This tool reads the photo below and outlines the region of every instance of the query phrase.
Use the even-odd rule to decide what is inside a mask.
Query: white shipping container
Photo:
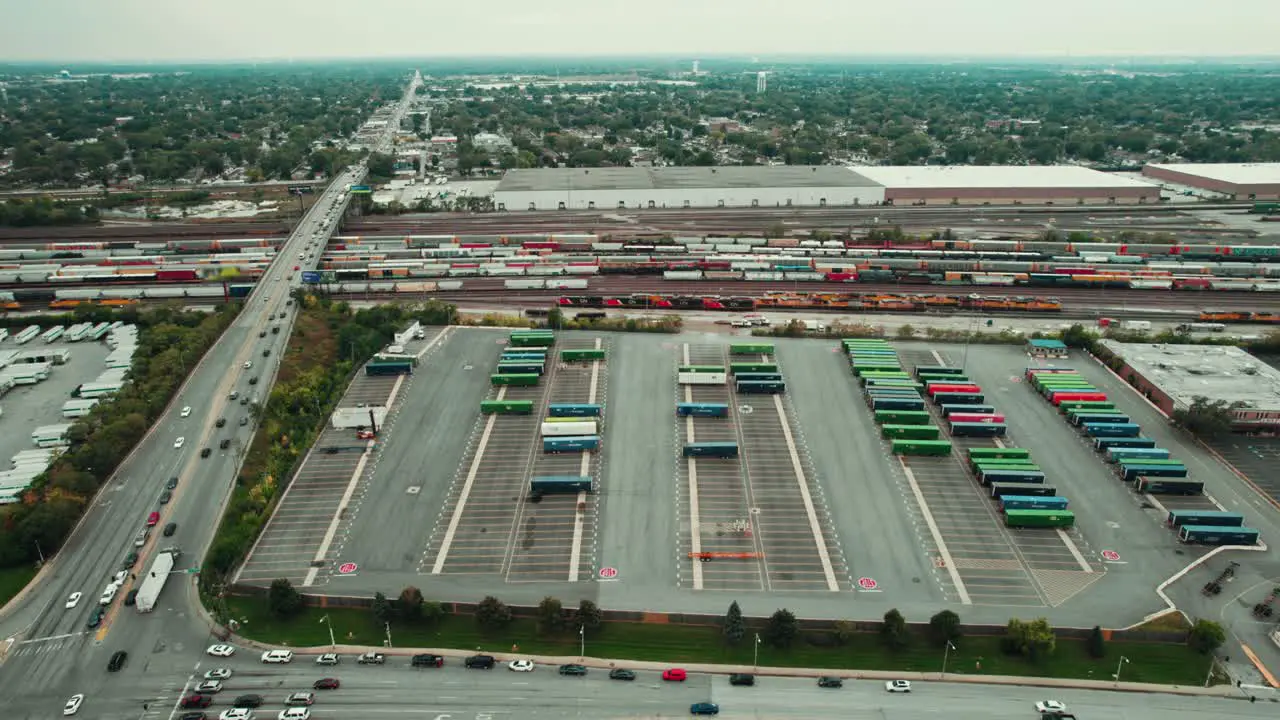
[[[665,271],[663,276],[665,280],[684,281],[692,281],[701,280],[703,276],[702,271]]]
[[[1122,329],[1128,330],[1143,331],[1150,330],[1152,326],[1151,321],[1139,320],[1125,320],[1120,323]]]
[[[509,279],[504,281],[504,287],[507,289],[541,289],[545,287],[546,281],[539,279]]]
[[[437,283],[437,285],[440,291],[454,291],[462,289],[463,285],[462,281],[442,281]]]
[[[1135,278],[1130,280],[1129,284],[1131,289],[1163,289],[1167,290],[1172,288],[1172,279],[1139,279]]]
[[[599,272],[599,267],[596,265],[573,265],[565,267],[566,274],[573,275],[597,275]]]
[[[724,385],[727,381],[727,373],[678,373],[678,383],[682,385]]]
[[[584,279],[557,279],[546,281],[546,289],[586,289],[588,286],[588,281]]]
[[[593,421],[584,421],[580,422],[545,422],[541,424],[541,435],[545,437],[566,437],[589,436],[597,435],[597,423]]]
[[[745,281],[783,281],[783,273],[777,272],[745,271]]]

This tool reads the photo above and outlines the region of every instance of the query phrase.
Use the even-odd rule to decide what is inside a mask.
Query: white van
[[[276,650],[272,651],[267,651],[262,654],[261,659],[263,663],[281,664],[291,662],[293,655],[292,651],[282,650]]]

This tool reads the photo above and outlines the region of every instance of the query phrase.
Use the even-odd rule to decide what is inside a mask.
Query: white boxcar
[[[703,276],[702,271],[665,271],[663,276],[665,280],[682,281],[692,281],[701,280]]]
[[[539,279],[509,279],[504,281],[504,287],[507,289],[540,289],[544,288],[546,281]]]
[[[566,437],[589,436],[597,435],[597,423],[593,421],[585,421],[581,422],[545,422],[541,424],[541,435],[549,437]]]
[[[724,385],[727,380],[727,373],[678,373],[678,382],[682,385]]]
[[[546,289],[586,289],[588,286],[588,280],[582,279],[555,279],[546,281]]]

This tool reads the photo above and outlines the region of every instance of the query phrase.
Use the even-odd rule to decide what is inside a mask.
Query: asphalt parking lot
[[[1280,463],[1280,438],[1236,436],[1235,435],[1216,440],[1210,444],[1223,458],[1275,501],[1280,503],[1280,474],[1274,470]]]
[[[33,385],[16,385],[0,398],[0,461],[6,471],[10,466],[9,459],[18,452],[35,449],[31,436],[33,430],[39,426],[71,423],[75,421],[64,417],[61,410],[63,403],[71,399],[71,393],[80,384],[92,381],[107,369],[104,363],[109,351],[103,342],[82,341],[75,343],[56,342],[50,346],[38,338],[20,347],[10,340],[0,343],[0,350],[19,351],[69,350],[71,356],[65,365],[52,365],[48,379]]]

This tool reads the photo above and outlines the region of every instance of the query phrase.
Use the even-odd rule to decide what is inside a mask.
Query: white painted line
[[[937,351],[936,349],[930,351],[939,366],[945,366],[943,359]]]
[[[702,562],[697,556],[702,552],[700,510],[696,460],[692,458],[687,458],[690,525],[690,549],[694,556],[692,567],[692,580],[694,589],[700,591],[703,587]],[[688,444],[694,444],[695,440],[693,416],[688,416],[686,420],[686,431]],[[691,364],[689,346],[686,342],[683,346],[683,365]],[[687,385],[683,387],[685,403],[692,403],[692,387]]]
[[[789,425],[786,412],[780,395],[774,394],[773,398],[795,477],[799,487],[806,514],[827,583],[829,591],[836,592],[840,590],[831,561],[810,491],[807,485],[807,481]]]
[[[1057,532],[1061,540],[1076,560],[1084,572],[1089,573],[1094,573],[1093,569],[1083,556],[1077,547],[1065,531],[1061,528],[1057,528]]]
[[[459,498],[452,515],[432,569],[431,574],[440,574],[443,568],[455,534],[461,520],[465,505],[475,481],[485,450],[498,415],[494,414],[489,416],[477,446],[476,452],[468,472]],[[495,400],[501,401],[505,398],[507,386],[503,385],[499,390]]]
[[[903,471],[932,537],[962,604],[971,605],[972,601],[956,569],[952,558],[933,517],[911,469],[899,458]]]
[[[569,582],[577,582],[578,578],[585,519],[585,509],[587,498],[586,492],[579,492],[576,505],[572,543],[570,553]],[[593,360],[588,400],[588,404],[595,404],[597,398],[600,364],[600,360]],[[589,470],[591,456],[590,452],[582,452],[581,459],[580,476],[586,476]],[[602,349],[602,338],[595,338],[595,349]]]
[[[349,504],[363,473],[364,468],[370,455],[366,448],[366,452],[362,454],[353,473],[341,500],[333,514],[332,519],[321,544],[314,558],[317,563],[324,559],[337,531],[343,517],[344,510]],[[303,585],[305,587],[311,586],[319,572],[320,567],[310,567]],[[372,448],[374,441],[368,441],[367,448]]]
[[[445,336],[449,334],[453,326],[448,326],[443,330],[437,336],[427,343],[419,352],[415,354],[416,358],[420,359],[431,349],[445,338]]]

